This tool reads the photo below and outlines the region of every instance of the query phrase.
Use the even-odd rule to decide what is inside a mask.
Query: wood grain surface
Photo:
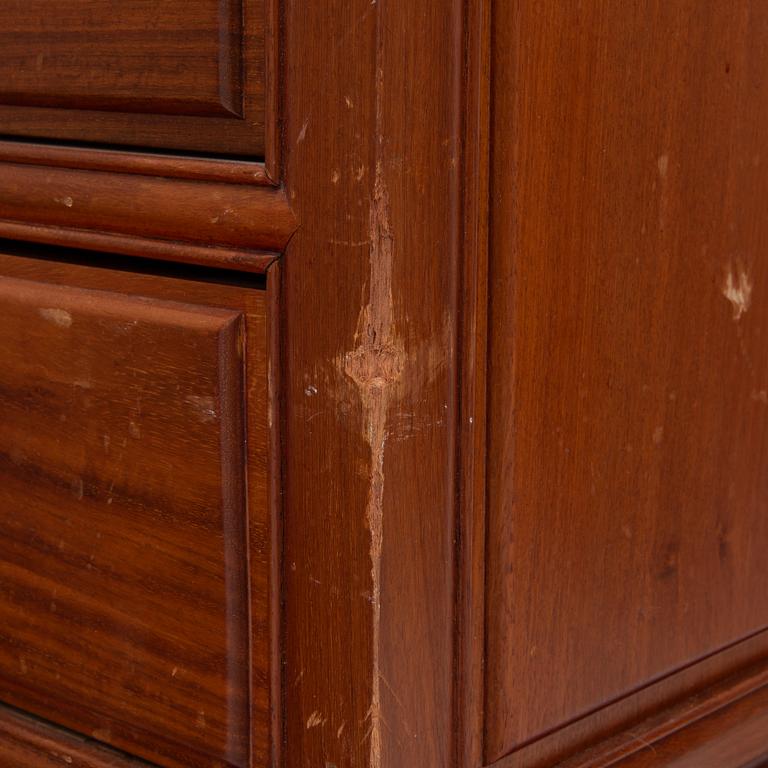
[[[4,700],[79,732],[164,766],[244,766],[265,764],[271,743],[270,635],[272,522],[267,501],[266,336],[264,291],[6,256],[0,257],[4,349],[2,455],[2,634],[0,670]]]
[[[768,374],[766,305],[768,218],[766,47],[768,7],[750,2],[523,4],[504,0],[494,4],[488,498],[486,761],[511,753],[504,766],[533,765],[534,752],[515,754],[525,743],[540,739],[539,761],[563,748],[557,729],[764,628],[768,622],[767,520]]]

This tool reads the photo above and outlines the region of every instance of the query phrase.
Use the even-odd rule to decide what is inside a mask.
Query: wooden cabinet
[[[765,291],[768,14],[755,0],[621,4],[460,0],[396,3],[389,0],[194,0],[189,2],[13,0],[0,13],[0,768],[684,768],[754,768],[768,761],[767,441],[768,416]]]

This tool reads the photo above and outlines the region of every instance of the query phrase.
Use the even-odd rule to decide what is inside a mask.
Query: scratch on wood
[[[306,730],[324,725],[327,722],[318,711],[313,711],[309,717],[306,724]]]
[[[309,117],[304,122],[297,137],[296,142],[297,145],[303,142],[305,138],[309,122]]]
[[[374,189],[370,212],[370,269],[369,300],[359,316],[355,349],[343,358],[343,371],[356,385],[364,412],[364,435],[371,452],[370,469],[366,511],[366,520],[370,533],[370,553],[372,592],[371,601],[373,613],[372,687],[369,711],[370,768],[378,768],[381,763],[381,670],[380,666],[381,572],[384,527],[383,508],[385,481],[384,460],[387,437],[387,420],[395,388],[401,378],[405,360],[403,344],[396,334],[392,294],[393,238],[389,217],[389,198],[381,161],[376,166]]]

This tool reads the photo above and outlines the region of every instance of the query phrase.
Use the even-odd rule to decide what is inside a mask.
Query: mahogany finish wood
[[[766,494],[768,358],[765,354],[767,275],[762,253],[768,236],[765,114],[768,100],[764,77],[768,10],[749,2],[646,4],[631,8],[596,3],[536,5],[502,1],[494,4],[490,299],[485,758],[490,763],[511,752],[503,766],[531,766],[564,748],[557,729],[760,630],[768,624]],[[536,739],[539,748],[515,752]]]
[[[4,591],[0,672],[4,700],[164,766],[261,766],[270,748],[270,617],[272,580],[269,566],[272,523],[267,502],[266,334],[264,292],[2,256],[0,263],[5,367],[3,371],[3,477],[0,486],[3,536],[0,541]],[[242,370],[250,383],[243,389]]]
[[[31,137],[210,151],[231,154],[263,155],[265,147],[265,0],[89,0],[87,5],[59,0],[7,0],[0,7],[0,134]]]
[[[709,725],[718,722],[721,711],[734,707],[741,708],[745,699],[759,701],[763,697],[768,679],[768,669],[764,659],[760,662],[742,669],[732,676],[717,680],[713,685],[703,688],[664,709],[657,711],[640,723],[636,723],[627,731],[606,739],[576,756],[558,764],[558,768],[608,768],[632,760],[648,751],[652,752],[662,744],[681,743],[694,743],[691,734],[702,729],[709,739],[718,732]],[[727,763],[741,765],[754,759],[754,753],[739,755],[738,749],[733,751],[735,759]],[[737,742],[727,733],[718,735],[738,746]],[[763,753],[768,756],[763,734],[756,730],[763,743]]]

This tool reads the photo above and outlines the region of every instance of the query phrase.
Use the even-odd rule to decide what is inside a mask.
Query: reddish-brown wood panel
[[[3,460],[0,506],[3,532],[0,667],[4,700],[95,739],[166,766],[266,766],[271,742],[271,644],[270,640],[272,523],[267,502],[266,303],[259,287],[241,288],[5,256],[0,261],[5,366],[0,377],[5,418],[0,434]]]
[[[148,0],[93,0],[77,3],[60,0],[9,0],[0,5],[0,133],[8,135],[261,155],[265,149],[265,9],[265,0],[167,0],[159,3]]]
[[[749,2],[522,4],[504,0],[494,4],[488,483],[488,535],[485,733],[487,762],[512,753],[503,766],[543,764],[567,742],[558,728],[763,628],[768,622],[766,590],[768,403],[767,311],[768,179],[766,56],[768,8]],[[541,747],[515,751],[536,739]]]

